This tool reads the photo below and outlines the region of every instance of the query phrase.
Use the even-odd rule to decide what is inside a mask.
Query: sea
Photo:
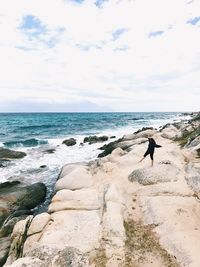
[[[0,113],[0,147],[8,148],[14,150],[26,152],[27,156],[21,159],[13,160],[9,162],[5,162],[0,168],[0,183],[7,181],[11,181],[18,180],[26,184],[31,184],[37,182],[42,182],[46,184],[48,191],[48,196],[52,193],[55,182],[63,165],[68,163],[83,162],[87,162],[96,158],[101,151],[98,149],[104,144],[115,140],[126,134],[132,133],[137,130],[143,127],[148,127],[152,126],[158,128],[163,125],[175,121],[180,121],[185,116],[180,113],[174,112],[136,112],[134,113]],[[116,136],[115,138],[102,143],[80,145],[85,136],[95,135],[99,136],[106,135],[109,137]],[[77,141],[76,145],[69,147],[62,143],[65,139],[74,137]],[[49,149],[55,149],[55,152],[51,154],[44,152]]]

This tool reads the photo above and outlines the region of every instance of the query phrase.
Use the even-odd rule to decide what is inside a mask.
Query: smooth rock
[[[163,164],[161,168],[158,164],[158,166],[156,166],[148,168],[144,168],[136,169],[129,175],[128,179],[132,182],[136,181],[141,184],[144,185],[148,185],[165,182],[176,181],[177,181],[181,174],[180,170],[175,166],[170,164]]]
[[[59,179],[65,176],[70,173],[70,172],[74,170],[79,166],[85,168],[86,165],[80,164],[67,164],[63,166],[60,173],[59,178]]]
[[[69,246],[79,249],[83,252],[87,252],[93,249],[98,243],[100,231],[100,219],[98,211],[78,211],[71,210],[67,211],[62,211],[56,212],[51,214],[51,221],[47,225],[40,239],[40,245],[59,245],[63,249]],[[34,245],[37,247],[37,243]]]
[[[56,182],[55,189],[57,191],[63,189],[77,190],[78,189],[87,188],[93,185],[93,179],[91,175],[85,167],[78,166],[68,174],[63,177]]]
[[[48,212],[52,213],[53,212],[64,210],[71,210],[69,209],[78,210],[96,210],[100,208],[98,193],[96,190],[92,189],[84,189],[72,191],[70,190],[64,189],[59,191],[58,191],[54,197],[53,196],[52,202],[49,207]]]
[[[50,215],[48,213],[44,212],[44,213],[39,214],[34,217],[28,230],[28,231],[27,235],[30,236],[30,235],[38,233],[42,231],[45,226],[46,226],[50,219]]]
[[[28,257],[23,257],[18,259],[10,265],[10,264],[5,266],[8,267],[48,267],[43,264],[45,263],[44,262],[36,258]],[[49,267],[51,266],[47,266]]]

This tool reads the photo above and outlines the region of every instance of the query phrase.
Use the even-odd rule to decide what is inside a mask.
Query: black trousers
[[[145,153],[144,156],[145,157],[150,154],[151,161],[152,159],[153,161],[154,150],[155,149],[151,150],[148,149]]]

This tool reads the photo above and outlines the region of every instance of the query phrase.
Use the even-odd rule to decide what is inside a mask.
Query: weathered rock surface
[[[42,213],[34,217],[29,228],[27,232],[27,236],[28,236],[39,233],[41,232],[50,220],[50,215],[47,213]]]
[[[162,168],[161,170],[160,166],[155,166],[154,168],[148,167],[150,168],[143,168],[134,170],[129,176],[128,178],[130,182],[136,181],[141,184],[144,185],[149,185],[159,183],[174,181],[177,181],[179,177],[180,173],[180,171],[176,166],[169,164],[162,164]]]
[[[26,153],[25,152],[17,151],[12,150],[0,147],[0,159],[18,159],[22,158],[26,156]]]
[[[63,189],[68,189],[73,190],[91,187],[93,183],[93,180],[91,175],[88,171],[87,168],[81,166],[76,168],[63,177],[59,179],[56,183],[55,188],[56,191]]]
[[[3,266],[7,258],[9,252],[10,244],[10,237],[2,237],[4,238],[0,238],[0,266]]]
[[[144,129],[133,134],[125,136],[121,139],[106,146],[110,155],[93,161],[88,164],[82,163],[64,165],[55,186],[55,194],[50,204],[48,212],[30,218],[30,228],[26,227],[29,221],[18,223],[14,231],[14,236],[8,262],[12,266],[40,266],[47,267],[71,266],[98,267],[102,266],[111,267],[125,267],[130,266],[147,267],[198,267],[200,259],[199,251],[200,243],[199,218],[200,210],[198,197],[199,185],[200,162],[191,152],[194,147],[181,149],[179,145],[172,140],[192,133],[198,126],[198,120],[187,123],[176,123],[165,127],[159,132],[153,129]],[[158,144],[163,145],[160,149],[155,151],[154,167],[150,167],[150,160],[148,156],[143,162],[139,162],[147,147],[147,137],[153,135]],[[22,258],[17,260],[16,247],[18,247]],[[22,236],[27,236],[25,243],[21,242]],[[16,246],[16,239],[18,244],[23,244]]]
[[[58,191],[54,197],[53,198],[48,210],[49,212],[50,213],[63,210],[96,210],[100,208],[99,198],[97,190],[91,189],[84,189],[72,191],[72,190],[63,189],[63,190]]]
[[[18,258],[22,257],[24,243],[26,239],[27,235],[27,232],[32,220],[33,216],[31,215],[24,220],[22,220],[16,223],[14,227],[13,232],[11,236],[11,244],[9,254],[6,263],[6,265],[8,265]]]
[[[52,248],[48,246],[44,246],[37,248],[32,251],[28,254],[28,256],[21,258],[17,260],[11,265],[7,265],[7,266],[18,267],[64,267],[85,267],[89,266],[89,260],[88,255],[83,253],[77,249],[72,247],[68,247],[60,251],[56,250],[55,247],[52,251]]]
[[[76,139],[72,138],[70,138],[65,140],[61,143],[64,144],[67,146],[72,146],[76,144]]]

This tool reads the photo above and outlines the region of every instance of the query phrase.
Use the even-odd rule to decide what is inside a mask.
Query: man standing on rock
[[[155,147],[157,148],[162,147],[161,145],[157,145],[154,139],[152,138],[148,138],[149,144],[147,150],[144,155],[143,158],[138,162],[142,162],[145,158],[146,156],[150,154],[151,162],[151,166],[153,166],[153,158]]]

